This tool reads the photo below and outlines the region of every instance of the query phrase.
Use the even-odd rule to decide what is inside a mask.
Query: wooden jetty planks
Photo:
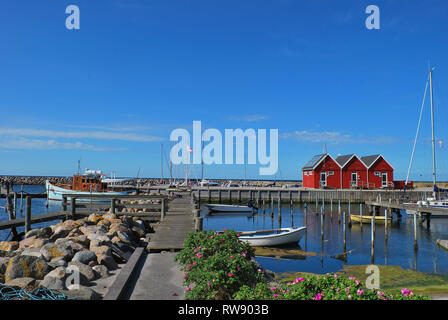
[[[61,219],[65,218],[67,214],[66,212],[52,212],[54,213],[43,214],[32,216],[31,217],[31,224],[36,223],[49,221]],[[17,219],[1,221],[0,222],[0,230],[7,229],[14,227],[24,226],[25,224],[25,218],[21,218]]]
[[[163,250],[172,251],[184,249],[184,242],[188,233],[194,231],[194,218],[192,213],[193,205],[189,195],[186,195],[181,198],[177,198],[171,201],[166,216],[158,225],[155,233],[150,239],[148,247],[149,251],[159,251]]]

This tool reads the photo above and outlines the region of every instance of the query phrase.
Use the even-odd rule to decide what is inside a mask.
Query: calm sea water
[[[46,204],[46,199],[44,198],[42,199],[32,199],[32,215],[36,215],[59,211],[61,210],[61,205],[53,202],[47,209]],[[25,199],[24,197],[22,202],[19,196],[17,199],[16,215],[18,219],[24,217],[25,211]],[[23,186],[24,196],[25,197],[25,193],[40,193],[45,192],[45,186],[30,186],[26,185]],[[0,199],[0,221],[7,220],[10,218],[4,208],[5,207],[6,199]],[[11,241],[10,230],[0,230],[0,241],[7,239]],[[53,224],[57,223],[59,221],[55,220],[56,221],[45,222],[33,224],[31,228],[39,228]],[[21,191],[21,186],[13,186],[14,191],[19,192]],[[16,229],[19,233],[24,231],[24,227],[20,227]]]
[[[372,263],[371,246],[371,231],[370,224],[366,225],[353,224],[351,228],[346,227],[346,251],[349,252],[345,262],[334,257],[344,252],[343,239],[342,214],[339,225],[337,205],[333,206],[333,219],[331,219],[330,205],[326,203],[324,213],[324,241],[321,240],[321,219],[314,205],[308,205],[307,214],[307,236],[301,239],[298,245],[288,246],[288,248],[294,248],[319,254],[319,256],[310,256],[300,259],[285,259],[258,257],[258,261],[264,268],[277,272],[292,272],[296,271],[319,273],[335,272],[343,268],[344,264],[351,265],[364,265]],[[388,229],[388,238],[385,242],[385,228],[383,224],[376,224],[375,231],[375,246],[373,263],[380,265],[394,265],[429,273],[448,275],[448,253],[436,245],[436,239],[448,239],[448,219],[432,219],[428,230],[425,223],[417,228],[418,244],[418,251],[414,250],[413,216],[408,216],[402,211],[402,217],[399,221],[394,213],[392,223]],[[207,216],[205,210],[201,211],[204,217],[204,229],[213,230],[233,229],[239,231],[275,229],[282,227],[297,227],[305,225],[305,210],[303,204],[294,204],[292,208],[289,204],[281,204],[281,220],[279,214],[278,204],[275,202],[273,219],[270,215],[270,207],[266,206],[266,215],[261,208],[258,213],[252,216],[221,213]],[[352,214],[359,214],[359,205],[351,205]],[[341,210],[348,213],[348,206],[344,205]],[[363,215],[368,214],[367,208],[363,205]]]
[[[338,224],[337,205],[333,205],[333,219],[331,219],[330,205],[326,203],[324,213],[324,242],[321,241],[321,227],[319,214],[315,214],[316,210],[314,204],[308,206],[307,213],[307,236],[301,239],[300,244],[287,247],[322,254],[324,256],[310,256],[300,259],[284,259],[257,257],[258,262],[265,268],[277,272],[292,272],[297,271],[319,273],[335,272],[343,268],[344,264],[353,265],[360,265],[371,264],[372,260],[370,241],[371,232],[370,225],[364,224],[362,230],[359,224],[353,224],[352,228],[346,228],[346,249],[349,253],[345,262],[333,257],[343,253],[343,231],[342,224]],[[374,264],[387,265],[395,265],[424,272],[448,275],[448,253],[436,245],[436,239],[448,239],[448,219],[432,219],[430,229],[424,224],[417,228],[418,243],[419,249],[414,251],[413,219],[403,211],[401,220],[397,220],[395,214],[388,231],[388,239],[386,244],[385,237],[385,227],[381,224],[377,224],[375,230],[375,241]],[[205,210],[201,211],[204,217],[204,229],[211,230],[233,229],[241,231],[275,229],[280,227],[303,226],[305,222],[305,210],[303,204],[295,204],[292,209],[289,204],[281,204],[281,219],[279,219],[279,208],[275,202],[273,219],[270,215],[270,207],[266,206],[266,212],[263,216],[263,208],[257,214],[250,216],[238,214],[219,214],[207,216]],[[46,208],[46,199],[32,199],[32,215],[43,214],[60,210],[62,205],[52,203]],[[46,191],[43,186],[24,186],[24,192],[37,193]],[[20,212],[21,202],[19,197],[17,204],[17,217],[23,217],[25,205],[23,200],[23,213]],[[38,228],[56,223],[55,221],[33,224],[32,228]],[[0,230],[0,241],[5,240],[9,234],[9,230]],[[8,216],[4,209],[0,209],[0,220],[7,220]],[[359,215],[359,205],[351,205],[351,212]],[[5,199],[0,199],[0,206],[5,207]],[[342,211],[348,212],[348,206],[342,205]],[[20,186],[15,186],[13,190],[20,192]],[[367,208],[363,206],[363,213],[367,215]],[[23,232],[23,226],[17,230]]]

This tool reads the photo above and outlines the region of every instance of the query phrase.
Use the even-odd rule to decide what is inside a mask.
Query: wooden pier
[[[158,225],[153,236],[150,239],[147,249],[149,252],[172,251],[177,251],[184,248],[184,242],[188,233],[197,230],[202,229],[201,223],[203,218],[199,217],[199,212],[195,199],[188,193],[178,194],[178,197],[171,201],[167,212]]]
[[[32,195],[27,195],[25,199],[25,213],[23,218],[17,218],[17,204],[13,200],[14,194],[9,194],[5,197],[7,198],[5,209],[9,216],[9,220],[0,221],[0,230],[11,229],[14,240],[21,237],[16,230],[17,227],[25,226],[25,232],[31,230],[32,224],[57,220],[76,219],[90,215],[92,213],[103,213],[110,211],[118,216],[124,215],[136,217],[142,220],[150,222],[155,222],[160,221],[165,214],[168,207],[167,202],[168,196],[164,195],[102,195],[89,195],[90,204],[86,199],[86,195],[78,194],[67,194],[63,195],[62,206],[63,210],[44,214],[32,215]],[[127,202],[133,200],[157,200],[161,203],[152,203],[140,204]],[[128,209],[146,209],[151,212],[128,212]],[[99,204],[98,200],[104,201]],[[122,212],[123,209],[127,209]]]
[[[415,211],[418,215],[422,216],[423,215],[427,215],[448,216],[448,209],[446,208],[427,206],[420,206],[416,204],[407,204],[396,201],[366,201],[365,204],[374,208],[380,208],[400,210]]]
[[[376,189],[372,190],[354,189],[320,189],[294,188],[270,187],[202,187],[194,186],[188,189],[198,200],[207,201],[226,201],[239,202],[251,200],[265,200],[270,201],[271,199],[289,202],[291,201],[305,203],[314,203],[316,199],[320,202],[340,201],[345,204],[350,201],[353,203],[363,203],[379,197],[384,199],[403,200],[403,190]],[[424,199],[431,195],[431,190],[407,190],[404,200],[406,202],[416,201]],[[150,193],[169,193],[170,189],[165,186],[149,186],[151,187],[140,188],[140,190]]]

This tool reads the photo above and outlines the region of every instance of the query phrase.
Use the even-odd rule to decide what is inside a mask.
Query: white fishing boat
[[[244,232],[239,233],[239,239],[243,241],[247,241],[251,246],[277,246],[292,243],[298,243],[306,232],[306,227],[300,227],[298,228],[284,228],[273,230],[252,231]]]
[[[431,117],[432,141],[432,159],[433,173],[432,171],[433,179],[433,188],[432,197],[412,203],[405,203],[419,206],[424,207],[431,207],[444,208],[448,209],[448,200],[447,196],[448,192],[448,189],[439,188],[437,185],[436,172],[435,140],[434,119],[433,87],[432,74],[434,70],[433,68],[430,68],[424,96],[420,112],[419,123],[418,121],[417,132],[415,138],[409,167],[405,185],[406,187],[407,185],[412,165],[413,158],[415,150],[420,127],[426,95],[428,88],[428,84],[430,89]],[[416,214],[417,211],[408,209],[406,213],[411,215]],[[444,214],[440,214],[440,215],[432,213],[431,216],[433,217],[437,216],[444,217],[448,217],[448,216]]]
[[[205,204],[205,205],[210,211],[221,212],[254,212],[258,210],[250,201],[247,205],[237,205],[217,204]]]
[[[48,179],[46,182],[47,200],[52,201],[62,201],[63,197],[63,194],[76,194],[85,195],[85,198],[76,198],[81,202],[99,202],[108,201],[110,200],[95,199],[89,198],[93,195],[126,195],[134,190],[112,191],[108,190],[107,184],[101,181],[101,171],[94,171],[87,169],[84,174],[77,174],[73,176],[72,185],[56,183],[51,183]],[[71,197],[67,197],[69,201]]]

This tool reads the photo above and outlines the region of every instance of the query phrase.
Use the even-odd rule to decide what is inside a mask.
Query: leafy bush
[[[185,299],[231,299],[234,294],[244,285],[250,288],[254,287],[258,283],[262,283],[266,280],[263,273],[259,270],[258,265],[254,259],[254,250],[245,242],[239,240],[236,231],[228,230],[218,234],[212,231],[205,231],[190,233],[185,241],[183,250],[176,255],[176,261],[178,261],[185,271],[184,279],[184,283],[187,287],[186,295]]]
[[[234,298],[240,300],[417,300],[430,299],[424,296],[417,295],[405,288],[396,293],[386,293],[379,290],[367,289],[362,285],[360,281],[352,277],[347,278],[334,274],[328,274],[320,276],[308,276],[297,278],[294,281],[274,287],[270,287],[265,283],[257,285],[254,289],[244,286],[235,294]]]
[[[340,276],[336,274],[318,275],[308,275],[297,278],[291,282],[269,285],[263,271],[254,260],[254,251],[248,243],[240,241],[236,232],[231,229],[219,234],[212,231],[205,231],[190,233],[184,244],[184,249],[177,254],[175,258],[183,268],[185,272],[183,285],[187,286],[185,298],[197,300],[205,299],[226,300],[234,299],[239,300],[416,300],[429,299],[428,297],[417,295],[405,288],[397,292],[384,292],[363,287],[362,282],[352,277]]]

